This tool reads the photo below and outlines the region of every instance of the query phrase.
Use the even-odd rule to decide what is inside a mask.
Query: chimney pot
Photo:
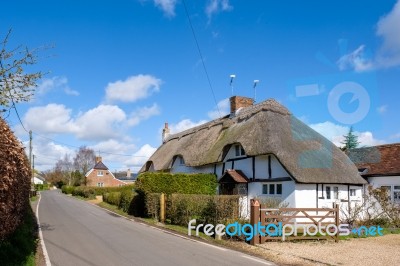
[[[166,121],[162,134],[162,142],[165,143],[166,141],[166,140],[170,134],[170,129],[168,128],[168,124]]]

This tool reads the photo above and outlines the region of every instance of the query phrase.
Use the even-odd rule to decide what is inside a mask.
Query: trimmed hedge
[[[164,193],[168,195],[175,193],[186,194],[198,194],[215,195],[217,190],[217,179],[216,175],[212,174],[206,174],[202,173],[192,174],[178,173],[174,174],[168,173],[151,172],[147,172],[139,175],[139,176],[135,184],[137,190],[140,190],[146,193]]]
[[[71,194],[75,196],[81,196],[86,198],[93,197],[101,195],[104,195],[105,193],[114,192],[131,191],[135,188],[134,187],[133,185],[128,185],[120,187],[92,187],[80,186],[78,187],[65,185],[61,187],[62,193],[69,194]]]
[[[195,195],[173,194],[168,196],[167,201],[167,209],[166,213],[172,224],[183,225],[187,225],[190,220],[196,219],[198,224],[203,223],[217,224],[218,223],[226,224],[234,220],[240,219],[240,208],[239,203],[240,195]]]
[[[122,190],[119,192],[108,192],[103,194],[103,201],[113,205],[118,206],[118,208],[129,214],[133,214],[133,210],[135,199],[136,193],[131,190]]]

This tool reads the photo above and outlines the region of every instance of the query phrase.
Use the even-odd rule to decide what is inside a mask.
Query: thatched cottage
[[[290,207],[331,207],[334,202],[344,203],[362,201],[363,186],[367,183],[359,174],[357,168],[349,159],[346,154],[328,140],[295,117],[283,105],[272,99],[253,105],[253,99],[236,96],[230,97],[231,113],[226,116],[170,136],[167,123],[163,131],[163,143],[142,167],[141,171],[198,172],[214,173],[219,178],[219,194],[240,194],[249,199],[257,197],[273,197],[288,203]]]

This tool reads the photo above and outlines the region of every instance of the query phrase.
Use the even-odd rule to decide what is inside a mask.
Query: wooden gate
[[[253,245],[263,243],[267,241],[301,240],[319,240],[334,239],[337,243],[339,239],[339,208],[338,204],[333,204],[333,208],[268,208],[259,203],[257,200],[251,200],[251,204],[250,223],[253,225],[259,225],[259,222],[264,231],[260,232],[262,233],[257,232],[250,242]],[[283,234],[290,234],[287,229],[294,230],[293,234],[282,237]]]

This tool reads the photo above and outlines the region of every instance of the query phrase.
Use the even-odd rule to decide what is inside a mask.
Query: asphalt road
[[[54,190],[42,192],[39,210],[39,218],[45,244],[52,265],[57,266],[72,265],[77,266],[91,265],[95,266],[106,265],[116,265],[120,266],[127,265],[274,265],[272,263],[234,251],[188,239],[136,222],[130,221],[85,202],[72,198]]]

